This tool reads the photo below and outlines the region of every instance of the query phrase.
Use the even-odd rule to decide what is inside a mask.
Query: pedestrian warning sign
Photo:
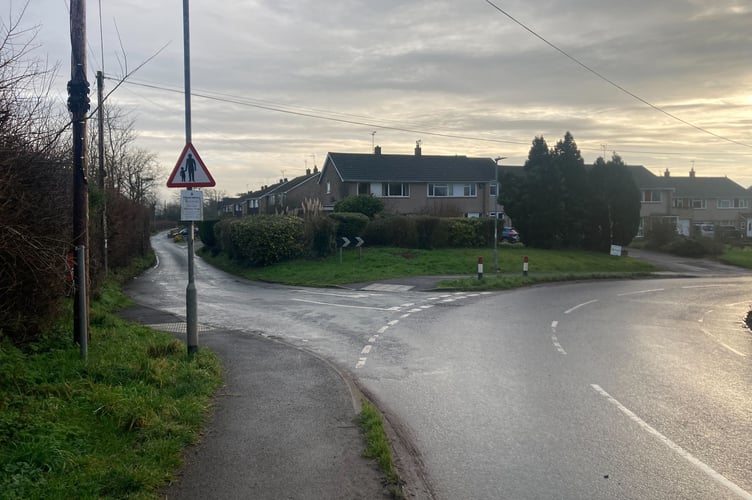
[[[167,182],[167,187],[185,188],[200,187],[212,187],[216,184],[210,173],[204,164],[194,146],[189,142],[185,146]]]

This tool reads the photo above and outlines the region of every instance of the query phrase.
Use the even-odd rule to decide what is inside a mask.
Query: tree
[[[552,152],[553,169],[558,171],[561,179],[561,202],[564,211],[559,218],[559,226],[557,230],[559,243],[565,247],[581,247],[583,242],[585,221],[587,212],[587,202],[590,197],[589,190],[588,176],[584,161],[573,137],[570,132],[566,132],[564,138],[557,143]]]
[[[609,161],[605,162],[603,158],[598,158],[589,173],[589,181],[592,192],[590,200],[586,244],[588,248],[600,251],[608,251],[611,244],[627,246],[638,232],[640,219],[640,193],[631,175],[621,157],[614,153]]]

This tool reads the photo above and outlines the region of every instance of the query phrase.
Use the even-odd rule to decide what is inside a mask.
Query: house
[[[733,228],[748,237],[752,237],[752,213],[749,206],[752,201],[752,193],[726,177],[697,177],[693,167],[686,178],[673,176],[667,168],[662,176],[656,176],[642,166],[628,166],[637,186],[641,193],[641,222],[638,236],[644,236],[645,232],[655,220],[663,219],[672,221],[680,234],[689,236],[696,227]]]
[[[325,210],[333,210],[335,203],[351,195],[370,194],[383,200],[386,212],[398,214],[423,214],[445,216],[467,216],[472,217],[485,216],[497,210],[496,200],[495,162],[490,158],[472,158],[464,156],[445,156],[423,155],[419,140],[413,155],[393,154],[383,154],[380,146],[376,146],[372,154],[343,153],[329,152],[318,180],[320,187],[320,198]]]
[[[260,198],[259,203],[259,212],[267,214],[282,213],[297,213],[302,210],[303,201],[307,198],[319,198],[319,186],[317,182],[320,174],[314,167],[314,171],[307,169],[305,175],[299,176],[290,180],[286,179],[282,179],[280,183],[267,190]]]

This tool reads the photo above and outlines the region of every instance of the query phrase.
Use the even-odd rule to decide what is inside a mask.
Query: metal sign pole
[[[187,349],[190,357],[198,351],[197,304],[197,292],[195,284],[194,255],[194,220],[191,221],[187,237],[188,247],[188,282],[186,293]],[[186,144],[190,144],[192,140],[191,133],[191,99],[190,76],[190,65],[189,0],[183,0],[183,18],[184,52],[185,108],[185,126]],[[188,186],[188,190],[193,189]]]

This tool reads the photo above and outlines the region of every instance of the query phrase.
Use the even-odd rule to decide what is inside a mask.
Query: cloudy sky
[[[328,151],[369,153],[375,143],[386,153],[411,154],[419,139],[425,154],[507,157],[505,164],[522,165],[534,136],[543,136],[551,147],[570,130],[588,163],[616,151],[629,164],[642,164],[658,175],[667,168],[675,175],[686,176],[693,165],[698,176],[727,176],[746,187],[752,185],[752,9],[749,0],[494,0],[327,0],[193,0],[190,4],[193,142],[221,190],[229,196],[304,173],[306,167],[322,166]],[[90,82],[103,63],[106,76],[115,79],[129,71],[167,46],[112,95],[112,102],[132,113],[139,136],[139,145],[157,154],[166,178],[185,143],[183,84],[182,1],[121,0],[102,3],[101,43],[99,2],[87,1]],[[39,27],[37,54],[62,64],[57,97],[65,102],[70,57],[68,0],[29,0],[22,25]],[[13,0],[0,14],[4,24],[23,10],[24,0]],[[106,81],[108,91],[116,81]]]

